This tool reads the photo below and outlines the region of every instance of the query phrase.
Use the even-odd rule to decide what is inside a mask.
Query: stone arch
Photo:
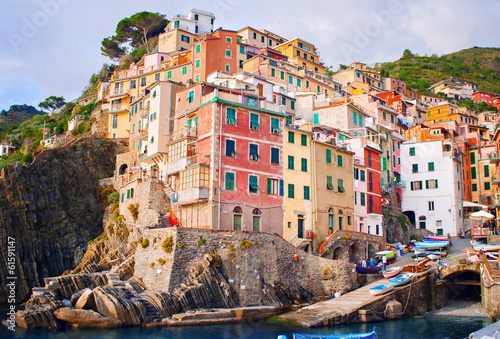
[[[411,224],[416,226],[416,221],[415,212],[410,210],[408,211],[403,211],[403,215],[404,213],[408,218]]]
[[[465,268],[460,265],[455,265],[455,267],[447,268],[442,270],[440,276],[444,284],[446,297],[450,299],[468,300],[481,301],[481,287],[480,283],[481,281],[480,270],[476,269],[476,264],[471,265],[467,265]]]
[[[349,252],[349,262],[355,263],[356,261],[356,257],[359,256],[359,252],[358,254],[359,249],[356,243],[352,243],[349,247],[348,254]]]
[[[342,251],[341,247],[337,247],[333,250],[332,254],[332,258],[333,260],[337,260],[341,259]]]
[[[377,252],[377,251],[374,245],[370,243],[368,246],[368,257],[367,259],[371,258],[369,257],[374,257],[376,252]]]
[[[118,174],[119,175],[124,175],[126,172],[128,167],[127,164],[123,164],[119,167]]]

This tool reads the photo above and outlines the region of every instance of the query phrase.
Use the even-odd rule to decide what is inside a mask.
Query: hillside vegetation
[[[434,82],[452,77],[477,83],[480,90],[496,93],[500,93],[500,48],[486,48],[475,47],[446,55],[438,56],[434,54],[430,56],[421,56],[414,54],[409,50],[405,50],[404,54],[399,60],[392,62],[376,63],[374,68],[380,71],[382,76],[389,76],[406,82],[408,87],[419,91],[425,94],[427,88]]]
[[[9,110],[2,110],[0,113],[0,135],[9,129],[9,128],[14,129],[18,125],[25,121],[30,120],[36,115],[41,115],[46,114],[42,111],[38,110],[34,107],[29,105],[23,104],[25,105],[14,105],[10,106]]]

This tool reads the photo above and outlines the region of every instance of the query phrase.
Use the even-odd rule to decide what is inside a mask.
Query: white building
[[[15,147],[8,145],[0,145],[0,157],[4,155],[10,155],[14,153],[15,151]]]
[[[463,225],[462,207],[463,195],[463,186],[461,170],[460,151],[454,143],[448,140],[439,140],[422,142],[407,141],[401,145],[401,170],[402,180],[406,182],[406,187],[402,189],[402,211],[409,216],[410,220],[415,222],[416,228],[424,228],[436,234],[456,236]]]
[[[180,29],[189,32],[193,34],[200,34],[209,33],[209,34],[213,32],[213,26],[215,18],[214,14],[209,12],[196,9],[193,8],[187,15],[183,16],[180,14],[177,15],[170,21],[165,30],[167,32],[177,29]]]

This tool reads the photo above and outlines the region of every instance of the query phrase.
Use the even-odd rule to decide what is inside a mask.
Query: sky
[[[203,0],[193,1],[146,0],[3,0],[0,15],[0,109],[7,109],[14,104],[28,104],[36,106],[50,95],[63,96],[69,101],[78,98],[92,74],[98,72],[104,63],[112,63],[100,53],[101,39],[113,35],[118,21],[141,11],[160,12],[170,19],[177,14],[187,14],[192,7],[212,12],[216,15],[215,26],[236,31],[247,26],[266,29],[286,38],[299,37],[314,44],[319,50],[324,63],[336,70],[339,64],[347,64],[358,61],[370,64],[376,62],[397,60],[407,48],[420,55],[445,54],[476,46],[483,47],[500,47],[500,36],[497,16],[500,11],[500,1],[494,0],[471,1],[467,0],[389,0],[385,1],[359,0],[342,1],[332,0],[283,1],[279,0]]]

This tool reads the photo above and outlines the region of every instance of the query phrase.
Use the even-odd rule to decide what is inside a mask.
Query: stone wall
[[[375,255],[375,253],[386,249],[384,237],[358,232],[338,230],[330,237],[322,247],[320,253],[323,258],[344,260],[349,262],[360,263],[364,257],[368,257],[369,258]]]
[[[488,236],[487,241],[487,243],[491,243],[489,244],[496,243],[500,243],[500,235],[490,235],[492,236]]]
[[[92,117],[96,117],[96,121],[92,124],[91,131],[91,135],[94,137],[104,138],[108,136],[108,110],[104,110],[100,109],[93,112],[92,113]]]
[[[333,289],[344,293],[358,287],[354,266],[344,261],[334,261],[313,256],[298,250],[292,245],[276,235],[264,233],[254,233],[176,228],[142,230],[143,239],[148,239],[150,245],[145,248],[138,246],[135,258],[135,276],[143,281],[147,288],[169,292],[180,286],[185,280],[191,268],[212,248],[216,251],[232,288],[237,292],[240,306],[268,305],[274,303],[266,296],[271,295],[282,295],[285,299],[305,302],[328,297]],[[163,242],[171,236],[172,252],[166,253],[162,247]],[[299,256],[297,262],[294,257],[296,253]],[[247,242],[248,247],[242,246]]]

